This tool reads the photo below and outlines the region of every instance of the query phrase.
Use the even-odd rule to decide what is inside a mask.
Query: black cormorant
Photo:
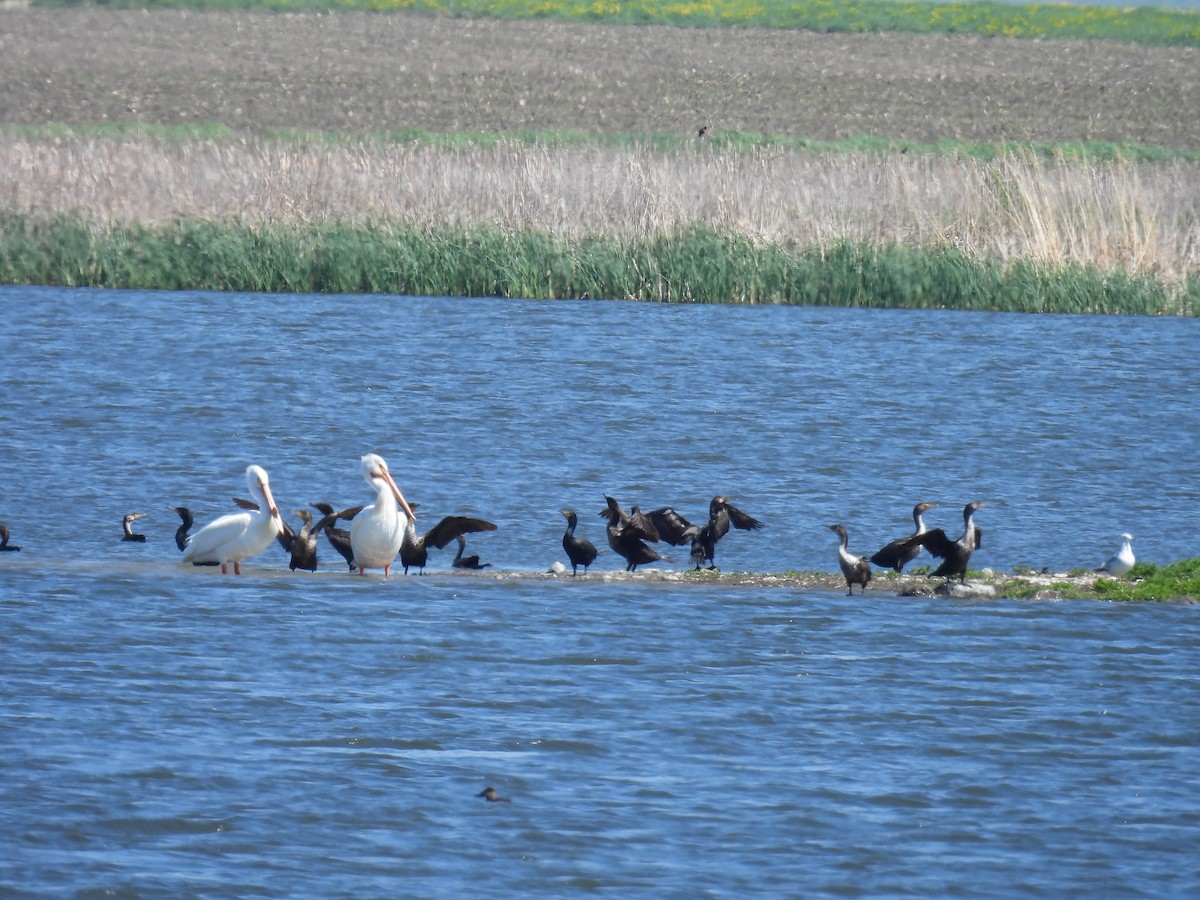
[[[0,522],[0,551],[6,551],[13,552],[20,551],[22,547],[9,544],[10,532],[6,524]]]
[[[717,570],[714,559],[716,543],[728,533],[731,526],[741,530],[753,530],[762,528],[764,524],[731,504],[728,497],[719,495],[712,498],[709,509],[709,521],[702,527],[689,522],[672,508],[668,507],[652,511],[649,516],[661,538],[665,541],[674,545],[691,544],[690,562],[699,570],[707,560],[710,570]]]
[[[475,796],[484,798],[488,802],[509,802],[509,799],[500,795],[494,787],[489,786]]]
[[[560,511],[567,521],[567,527],[562,539],[562,545],[572,565],[572,572],[573,576],[577,575],[577,565],[584,565],[586,575],[589,566],[596,558],[600,552],[593,543],[583,538],[575,536],[574,532],[577,525],[577,516],[574,510],[566,509]]]
[[[626,571],[636,571],[637,566],[658,561],[671,561],[646,544],[644,540],[659,541],[659,535],[650,518],[633,506],[630,514],[625,514],[615,499],[606,495],[607,507],[598,514],[608,519],[607,534],[610,547],[627,561]]]
[[[867,558],[851,554],[848,550],[848,535],[846,530],[840,523],[826,526],[839,535],[840,541],[838,551],[839,566],[847,582],[848,588],[848,596],[852,596],[854,584],[860,585],[861,592],[865,593],[865,588],[871,579],[871,568]]]
[[[323,502],[310,504],[322,513],[323,518],[316,523],[310,531],[314,534],[323,531],[332,547],[341,555],[352,573],[355,569],[349,531],[345,529],[336,527],[336,519],[351,520],[364,507],[360,506],[352,507],[335,512],[331,504]]]
[[[912,512],[915,530],[912,534],[904,538],[893,540],[871,557],[870,562],[882,568],[890,568],[897,572],[901,572],[904,566],[918,556],[921,550],[920,544],[910,544],[912,539],[924,533],[925,529],[922,513],[938,505],[932,502],[923,502],[915,505]]]
[[[956,575],[960,577],[960,583],[965,583],[965,574],[970,557],[975,549],[981,546],[982,531],[973,524],[973,513],[987,504],[983,502],[977,501],[966,505],[963,510],[964,526],[964,534],[957,540],[950,540],[942,529],[934,529],[909,539],[905,545],[924,546],[932,554],[944,560],[930,575],[944,577],[949,581]]]
[[[428,546],[443,548],[460,535],[485,531],[495,531],[497,526],[482,519],[464,516],[447,516],[423,535],[417,535],[414,520],[409,518],[399,553],[405,575],[411,566],[416,566],[422,575],[428,558]]]
[[[456,536],[459,547],[452,564],[456,568],[478,570],[490,566],[490,563],[481,563],[479,555],[464,556],[466,545],[466,541],[462,534]]]
[[[146,540],[146,535],[139,533],[135,533],[132,529],[133,522],[140,518],[145,517],[146,514],[126,514],[122,520],[123,534],[122,541],[144,543]]]

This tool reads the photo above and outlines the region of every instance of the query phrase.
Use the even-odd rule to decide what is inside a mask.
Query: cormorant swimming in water
[[[490,566],[490,563],[481,563],[478,554],[464,557],[464,553],[466,546],[466,540],[461,534],[456,536],[459,547],[452,564],[456,568],[478,570]]]
[[[607,534],[610,547],[627,561],[626,571],[636,571],[637,566],[658,561],[670,561],[648,545],[643,540],[658,541],[659,535],[650,518],[641,512],[637,507],[633,507],[630,514],[625,514],[615,499],[606,495],[607,508],[598,514],[608,519]]]
[[[133,522],[140,518],[145,517],[146,514],[127,514],[122,518],[123,534],[122,541],[145,543],[147,537],[143,534],[133,532],[132,527]]]
[[[852,596],[853,592],[852,587],[856,584],[860,585],[861,592],[865,593],[865,588],[871,579],[871,566],[866,558],[852,554],[848,550],[848,535],[846,530],[840,523],[826,526],[839,535],[840,541],[838,551],[839,565],[848,585],[848,596]]]
[[[588,568],[600,552],[593,543],[583,538],[575,536],[574,532],[577,524],[577,516],[574,510],[564,508],[560,513],[566,518],[567,527],[562,539],[562,545],[572,565],[572,574],[576,577],[578,565],[583,565],[586,573]]]
[[[932,554],[943,559],[942,563],[930,575],[944,577],[949,581],[956,575],[960,577],[960,583],[965,583],[965,574],[970,557],[975,549],[981,546],[982,531],[973,524],[973,513],[987,504],[983,502],[977,501],[966,505],[963,510],[964,526],[964,534],[957,540],[950,540],[942,529],[934,529],[908,539],[904,546],[924,546]]]
[[[916,530],[909,536],[892,541],[870,558],[870,562],[882,568],[891,568],[900,573],[905,565],[917,557],[921,551],[921,546],[908,544],[913,539],[926,531],[922,516],[922,513],[938,505],[932,502],[922,502],[913,507],[912,515]]]
[[[485,798],[487,802],[509,802],[509,798],[502,797],[494,787],[489,786],[475,796]]]
[[[1124,532],[1121,536],[1123,542],[1118,552],[1112,556],[1101,566],[1095,569],[1096,572],[1109,574],[1118,577],[1123,577],[1132,569],[1136,561],[1132,547],[1133,535]]]
[[[406,575],[411,566],[416,566],[422,575],[428,558],[428,546],[443,548],[460,535],[495,530],[497,526],[482,519],[463,516],[447,516],[423,535],[417,536],[414,520],[409,518],[399,553],[402,564]]]
[[[674,545],[691,544],[690,562],[699,570],[705,561],[709,562],[708,569],[718,570],[714,559],[716,543],[728,533],[731,525],[739,530],[753,530],[762,528],[764,524],[731,504],[728,497],[719,495],[712,498],[709,509],[709,521],[703,527],[692,524],[670,507],[654,510],[648,515],[663,540]]]
[[[20,551],[22,547],[9,544],[10,532],[6,524],[0,522],[0,551],[6,551],[13,552]]]

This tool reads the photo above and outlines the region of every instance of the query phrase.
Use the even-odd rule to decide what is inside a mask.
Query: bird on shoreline
[[[446,516],[422,536],[417,534],[414,520],[408,520],[399,552],[405,575],[411,567],[416,566],[420,575],[428,562],[428,550],[430,546],[441,549],[447,546],[451,541],[464,534],[496,530],[497,525],[479,518],[464,516]]]
[[[10,536],[10,532],[8,527],[5,523],[0,523],[0,552],[19,552],[22,547],[9,544]]]
[[[869,562],[865,557],[854,555],[848,551],[848,533],[842,524],[833,524],[826,527],[838,534],[840,540],[838,550],[839,566],[846,580],[848,588],[848,596],[853,596],[853,585],[860,585],[861,592],[865,594],[865,588],[871,579],[871,568]]]
[[[559,512],[567,520],[567,527],[562,539],[562,545],[572,565],[572,573],[573,577],[577,576],[577,567],[583,564],[586,576],[589,565],[597,558],[600,551],[587,539],[574,535],[577,524],[577,515],[573,509],[564,509]]]
[[[691,544],[690,561],[698,571],[707,560],[709,570],[719,571],[714,559],[716,545],[729,531],[731,526],[740,530],[754,530],[763,528],[763,523],[732,505],[728,497],[718,494],[710,501],[708,522],[703,526],[694,525],[670,507],[653,510],[648,514],[663,541],[675,545]]]
[[[922,515],[926,511],[937,506],[936,502],[923,502],[915,505],[912,512],[915,527],[915,531],[907,537],[894,540],[870,557],[870,562],[881,568],[890,568],[899,573],[905,565],[917,557],[921,551],[921,546],[909,544],[912,539],[925,533],[926,529]]]
[[[229,563],[233,564],[235,574],[240,575],[240,561],[264,551],[284,527],[270,489],[267,472],[259,465],[249,465],[245,471],[248,489],[257,499],[258,509],[228,514],[218,518],[187,538],[183,558],[184,563],[214,562],[220,565],[222,574],[227,574]]]
[[[284,522],[284,530],[278,537],[279,544],[289,553],[289,567],[291,571],[302,569],[313,572],[318,570],[318,540],[319,526],[324,522],[324,518],[315,525],[311,513],[306,509],[298,509],[294,513],[303,523],[298,533]]]
[[[479,570],[490,566],[490,563],[481,563],[479,555],[464,556],[466,545],[466,541],[464,536],[460,534],[456,536],[459,547],[451,566],[455,568],[474,570]]]
[[[122,541],[143,543],[147,540],[145,534],[135,533],[132,529],[133,522],[140,518],[144,518],[146,514],[126,514],[122,520],[123,534]]]
[[[414,513],[390,474],[386,461],[376,453],[361,456],[361,471],[365,481],[376,493],[375,503],[364,507],[352,520],[351,541],[354,563],[362,576],[367,568],[382,568],[386,578],[390,573],[390,568],[399,552],[410,522],[416,522]]]
[[[1093,571],[1106,574],[1116,577],[1123,577],[1132,569],[1136,562],[1132,546],[1134,536],[1128,533],[1121,533],[1122,544],[1117,553],[1112,556],[1102,565]]]
[[[355,570],[354,560],[349,531],[342,528],[336,527],[336,521],[340,519],[350,521],[362,510],[362,506],[351,507],[336,512],[331,504],[323,502],[309,504],[314,508],[321,512],[323,517],[312,527],[312,533],[323,532],[329,543],[342,557],[346,562],[351,573]]]
[[[930,530],[906,540],[903,548],[908,550],[912,546],[924,546],[931,554],[944,560],[931,574],[931,577],[945,577],[948,583],[956,575],[960,577],[960,583],[965,583],[965,574],[969,560],[973,552],[981,546],[982,530],[975,526],[973,516],[977,510],[987,505],[983,502],[977,501],[966,505],[963,510],[964,534],[956,540],[950,540],[943,530],[939,528]]]
[[[624,513],[616,500],[606,495],[607,507],[598,514],[608,520],[606,531],[610,547],[627,561],[626,572],[635,572],[638,566],[658,561],[671,561],[644,542],[648,540],[658,542],[659,536],[651,520],[636,507],[632,507],[629,514]]]

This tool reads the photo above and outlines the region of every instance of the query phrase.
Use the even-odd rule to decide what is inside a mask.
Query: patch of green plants
[[[657,24],[690,27],[749,27],[794,28],[825,32],[871,32],[964,33],[1023,38],[1109,39],[1149,44],[1200,46],[1200,16],[1191,11],[1152,7],[1087,6],[1061,3],[1016,4],[989,0],[942,2],[919,0],[718,0],[666,2],[655,0],[449,0],[106,0],[104,5],[122,8],[260,9],[287,11],[365,10],[383,12],[408,11],[515,19],[543,18],[623,24]],[[33,0],[39,5],[76,5],[80,0]]]
[[[1140,562],[1123,578],[1102,578],[1097,580],[1094,587],[1095,595],[1102,599],[1121,601],[1159,601],[1183,599],[1200,600],[1200,558],[1192,558],[1161,567]]]
[[[825,247],[786,247],[698,228],[641,240],[583,240],[576,242],[539,233],[487,227],[424,229],[391,224],[353,226],[336,223],[296,226],[182,219],[160,226],[132,224],[93,228],[77,217],[63,215],[43,222],[12,213],[0,217],[0,278],[1,282],[166,290],[193,289],[282,292],[374,293],[534,298],[632,299],[664,302],[772,304],[1145,315],[1200,314],[1200,278],[1191,279],[1184,297],[1171,297],[1156,279],[1075,266],[1053,268],[1020,261],[1009,264],[971,258],[955,248],[881,247],[848,243]]]

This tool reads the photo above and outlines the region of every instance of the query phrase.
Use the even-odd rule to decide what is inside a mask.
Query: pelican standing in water
[[[364,479],[376,493],[376,503],[365,507],[352,519],[351,540],[354,562],[362,576],[367,568],[382,568],[386,578],[401,547],[409,520],[415,521],[415,515],[391,476],[386,461],[378,454],[368,454],[361,457],[361,469]]]
[[[1108,574],[1118,578],[1123,577],[1132,569],[1136,561],[1132,547],[1133,535],[1129,533],[1123,533],[1121,537],[1123,542],[1118,552],[1112,556],[1101,566],[1097,568],[1096,572]]]
[[[267,472],[261,466],[249,465],[246,470],[247,487],[258,503],[259,508],[221,516],[188,537],[182,559],[186,563],[200,564],[211,563],[220,564],[222,574],[227,574],[228,564],[233,564],[235,574],[240,575],[240,561],[264,551],[283,530],[283,523],[270,489]]]

